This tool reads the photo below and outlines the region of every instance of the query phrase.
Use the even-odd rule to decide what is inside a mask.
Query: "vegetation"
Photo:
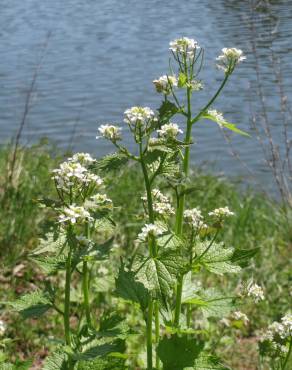
[[[121,129],[114,125],[104,125],[99,128],[101,136],[111,141],[118,151],[97,161],[86,153],[76,153],[51,172],[59,158],[42,146],[18,150],[16,162],[13,158],[13,176],[9,176],[9,149],[3,150],[2,166],[6,167],[1,198],[3,214],[2,262],[6,266],[2,279],[7,288],[3,292],[1,326],[2,369],[27,369],[33,366],[46,370],[101,369],[152,369],[177,370],[190,369],[267,368],[287,370],[291,361],[291,315],[289,311],[289,250],[291,246],[290,215],[288,210],[260,195],[231,184],[228,180],[211,176],[190,167],[189,161],[193,126],[202,120],[213,121],[221,127],[246,136],[244,132],[225,120],[221,113],[211,108],[238,64],[245,59],[239,49],[224,49],[217,59],[219,68],[225,72],[222,83],[207,104],[195,115],[192,111],[192,94],[203,87],[197,77],[202,65],[203,51],[194,40],[183,38],[169,43],[178,75],[173,72],[154,81],[156,89],[164,98],[157,115],[148,107],[134,107],[125,111],[125,118],[137,149],[133,154],[122,143]],[[180,139],[181,130],[177,124],[169,121],[176,115],[186,120],[185,138]],[[47,181],[55,181],[55,190]]]

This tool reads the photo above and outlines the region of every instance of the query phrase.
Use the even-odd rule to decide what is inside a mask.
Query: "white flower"
[[[224,124],[225,120],[223,116],[223,113],[220,112],[214,109],[212,110],[208,110],[207,113],[208,114],[211,116],[213,116],[216,120],[219,126],[222,126],[222,121]]]
[[[228,207],[224,207],[216,209],[215,209],[207,214],[215,218],[222,219],[224,217],[229,217],[234,215],[234,213],[230,211]]]
[[[178,83],[176,76],[172,76],[164,75],[158,79],[154,80],[153,83],[155,86],[156,90],[158,93],[162,93],[166,95],[170,94],[173,87],[177,87]]]
[[[185,55],[189,58],[193,58],[195,53],[195,49],[200,49],[200,47],[196,40],[185,37],[182,38],[173,40],[169,43],[170,48],[169,48],[173,53],[178,54]]]
[[[102,194],[98,193],[99,194],[96,194],[90,198],[92,201],[99,205],[107,203],[112,203],[112,200],[108,198],[106,194]]]
[[[153,210],[160,215],[164,216],[168,216],[175,213],[173,208],[168,197],[161,193],[159,189],[153,189],[151,193],[152,193],[153,203]],[[140,198],[145,202],[146,202],[148,197],[144,196]]]
[[[90,199],[85,202],[85,208],[90,210],[107,209],[111,209],[113,205],[112,204],[112,200],[108,198],[106,194],[104,194],[98,193],[90,197]]]
[[[157,130],[159,137],[161,137],[167,139],[175,139],[179,133],[183,133],[183,132],[176,123],[168,123],[170,124],[165,124],[160,128],[162,129]]]
[[[114,142],[121,140],[121,128],[118,127],[114,125],[107,124],[105,125],[101,125],[98,129],[98,130],[101,135],[96,137],[97,139],[101,137],[103,137]]]
[[[90,215],[90,214],[84,207],[73,205],[68,206],[70,207],[65,207],[59,217],[59,221],[60,223],[64,223],[68,222],[72,224],[74,224],[78,222],[78,221],[82,223],[86,221],[92,221],[93,219]]]
[[[71,162],[79,163],[84,166],[94,163],[96,160],[92,158],[90,154],[88,153],[84,153],[80,152],[82,153],[76,153],[70,158],[68,158],[68,161]]]
[[[155,237],[163,234],[164,230],[158,226],[154,224],[144,224],[146,225],[142,228],[141,233],[138,234],[138,239],[141,241],[147,241],[147,240],[149,236],[153,236]]]
[[[247,287],[247,296],[254,298],[255,302],[260,302],[258,301],[263,300],[265,299],[264,294],[262,287],[261,287],[255,283],[251,282],[250,282]]]
[[[137,124],[140,126],[145,126],[151,120],[155,119],[155,113],[148,107],[140,107],[136,106],[126,110],[124,113],[125,116],[124,121],[126,123],[134,126]]]
[[[6,330],[6,325],[4,321],[2,320],[0,320],[0,337],[4,335]]]
[[[246,314],[245,314],[240,311],[236,311],[231,314],[231,318],[237,321],[241,321],[246,325],[248,324],[249,320]]]
[[[292,335],[292,314],[290,313],[287,314],[283,317],[282,317],[281,321],[284,326],[289,333],[290,331],[290,335]]]
[[[70,186],[74,186],[76,182],[83,182],[87,172],[87,169],[78,162],[70,161],[69,162],[65,162],[61,163],[59,168],[54,170],[53,171],[53,175],[52,180],[53,178],[56,182],[56,186],[61,189],[68,190]]]
[[[218,62],[217,67],[227,72],[231,69],[232,69],[239,63],[245,60],[246,58],[243,54],[242,50],[234,48],[223,48],[222,51],[222,55],[219,55],[216,59]]]
[[[98,268],[98,273],[101,275],[107,275],[109,272],[109,270],[106,266],[102,265]]]
[[[188,209],[184,211],[184,215],[185,221],[193,226],[194,228],[199,229],[205,229],[209,227],[203,222],[203,217],[199,208],[194,208],[192,209]]]
[[[290,314],[286,314],[285,316],[281,318],[281,322],[274,322],[268,326],[267,330],[263,333],[260,339],[260,341],[270,341],[277,340],[277,337],[280,337],[281,341],[292,337],[292,315]]]
[[[103,179],[99,176],[92,173],[87,173],[85,177],[84,175],[83,182],[89,184],[89,183],[93,183],[96,185],[94,186],[100,187],[103,183]]]

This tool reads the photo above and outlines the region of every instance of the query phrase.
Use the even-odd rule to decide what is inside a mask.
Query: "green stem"
[[[292,338],[290,341],[288,353],[287,354],[284,362],[282,368],[282,370],[285,370],[286,368],[286,364],[287,366],[292,350]]]
[[[71,264],[72,252],[71,245],[69,245],[69,250],[66,262],[66,271],[65,286],[65,290],[64,311],[64,325],[65,335],[66,345],[71,346],[70,322],[70,296],[71,276]]]
[[[148,308],[147,317],[147,329],[146,327],[147,335],[147,370],[151,370],[153,369],[152,356],[152,328],[153,308],[153,299],[151,298],[149,298]]]
[[[90,312],[89,293],[89,276],[88,263],[85,259],[83,262],[83,271],[82,276],[83,280],[82,281],[83,294],[85,313],[86,319],[88,327],[91,327],[91,317]],[[87,222],[86,227],[86,236],[88,240],[90,237],[90,232],[89,225]]]
[[[157,300],[155,303],[155,333],[156,351],[156,370],[159,370],[160,368],[160,361],[157,352],[157,348],[159,343],[160,335],[160,330],[159,313],[159,303]]]

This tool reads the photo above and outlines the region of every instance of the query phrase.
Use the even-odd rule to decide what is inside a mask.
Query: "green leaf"
[[[164,101],[158,110],[159,114],[159,120],[163,122],[160,123],[163,123],[168,120],[177,113],[178,113],[179,110],[175,104],[167,100],[168,101]]]
[[[199,357],[195,361],[195,363],[193,369],[196,370],[229,370],[231,369],[221,364],[219,359],[215,356],[209,355],[206,353],[201,353]]]
[[[61,251],[64,246],[66,242],[66,235],[64,232],[60,232],[57,237],[53,232],[50,232],[45,235],[45,238],[41,239],[39,239],[39,244],[38,248],[35,249],[30,256],[33,257],[37,255],[38,255],[49,252],[57,253]]]
[[[96,169],[101,171],[108,172],[118,170],[119,168],[127,163],[129,159],[125,154],[118,152],[107,155],[98,161],[95,166]]]
[[[195,294],[190,298],[184,300],[184,303],[195,305],[202,310],[203,314],[206,318],[211,317],[223,317],[229,314],[229,312],[235,308],[235,297],[228,297],[222,296],[222,293],[216,289],[211,288],[204,291],[201,291],[200,294]]]
[[[118,276],[116,279],[116,294],[123,299],[138,303],[143,311],[147,308],[149,297],[149,292],[142,283],[137,280],[134,271],[125,271],[123,263],[120,268]]]
[[[197,257],[194,262],[194,269],[199,264],[205,267],[209,271],[219,275],[226,273],[237,273],[241,271],[241,266],[235,265],[231,262],[234,252],[234,248],[225,248],[223,243],[214,243],[210,246],[210,241],[205,241],[200,243],[195,246],[195,250]],[[206,249],[208,251],[205,253]]]
[[[85,350],[83,352],[75,353],[72,356],[73,359],[77,361],[89,361],[94,359],[97,357],[103,357],[112,353],[117,352],[124,352],[125,350],[125,342],[119,339],[110,343],[106,343],[93,345],[91,343],[87,346],[85,346]]]
[[[96,333],[102,337],[116,337],[121,339],[125,339],[129,331],[129,328],[124,319],[119,315],[115,313],[108,313],[110,314],[105,314],[101,317],[99,331],[100,332]]]
[[[187,77],[184,73],[180,72],[179,74],[178,81],[178,87],[181,88],[185,87],[187,82]]]
[[[182,299],[182,303],[186,303],[193,298],[196,297],[200,289],[200,287],[199,285],[192,281],[192,274],[190,270],[188,273],[184,275],[183,282]]]
[[[235,249],[235,250],[232,256],[231,261],[232,263],[236,263],[242,267],[246,267],[247,266],[249,261],[259,252],[260,248],[255,248],[251,249],[247,249],[249,250],[243,249]]]
[[[65,352],[61,349],[59,349],[57,350],[47,357],[44,363],[43,370],[66,370],[67,368],[67,356]]]
[[[65,262],[66,260],[64,255],[62,255],[55,257],[45,256],[41,256],[35,255],[37,256],[32,256],[31,259],[32,260],[46,273],[50,275],[65,269]]]
[[[48,293],[43,292],[39,291],[34,291],[36,292],[29,293],[22,296],[17,300],[13,302],[8,303],[13,309],[20,313],[23,317],[25,319],[33,317],[37,318],[41,316],[49,310],[52,306],[51,300]]]
[[[180,336],[174,335],[169,338],[165,337],[160,341],[158,347],[157,351],[158,355],[163,364],[163,370],[182,370],[186,368],[190,368],[192,369],[196,359],[197,359],[204,346],[203,342],[190,338],[186,335]]]
[[[124,359],[116,358],[108,357],[110,358],[98,358],[93,361],[79,361],[78,364],[78,370],[107,370],[124,370],[126,369],[125,365],[125,361]]]
[[[230,123],[224,120],[218,120],[218,117],[210,114],[205,113],[207,114],[202,115],[202,118],[208,119],[216,123],[221,127],[224,127],[236,133],[241,135],[250,137],[251,136],[247,133],[239,129],[238,129],[236,125],[232,123]]]

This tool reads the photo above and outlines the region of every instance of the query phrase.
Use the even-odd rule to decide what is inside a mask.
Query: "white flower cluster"
[[[153,236],[155,237],[163,234],[164,230],[160,227],[154,224],[145,224],[144,228],[143,226],[141,231],[142,232],[138,234],[138,239],[143,242],[147,241],[149,236]]]
[[[108,198],[106,194],[98,193],[90,197],[85,203],[85,207],[90,210],[107,209],[109,209],[113,207],[112,200],[109,198]]]
[[[145,126],[149,123],[148,122],[155,119],[155,113],[148,107],[140,107],[136,106],[126,110],[124,113],[125,119],[124,117],[124,122],[130,125],[130,126],[134,126],[137,124],[140,126]]]
[[[245,314],[240,311],[236,311],[232,313],[231,313],[228,318],[224,318],[221,320],[220,321],[222,324],[228,327],[230,327],[232,323],[232,321],[241,321],[245,326],[248,325],[249,321],[249,320],[246,314]]]
[[[56,183],[57,188],[67,191],[72,187],[76,185],[93,184],[99,187],[103,184],[103,180],[99,176],[92,173],[85,167],[94,162],[90,155],[85,153],[77,153],[66,162],[61,163],[58,169],[53,170],[53,174],[52,179],[54,179]],[[81,162],[80,164],[79,159]]]
[[[198,208],[194,208],[192,209],[188,209],[184,211],[184,215],[185,221],[193,226],[194,228],[199,229],[205,229],[208,227],[203,221],[203,216],[200,209]]]
[[[234,48],[223,48],[222,50],[222,54],[217,57],[216,59],[218,62],[217,67],[220,69],[224,70],[224,72],[229,72],[230,68],[234,68],[237,64],[245,60],[246,58],[243,54],[242,50]]]
[[[195,53],[196,49],[200,49],[200,47],[197,41],[186,37],[181,37],[183,38],[176,39],[170,42],[169,46],[171,51],[176,54],[184,55],[189,59],[193,58]]]
[[[220,207],[222,208],[215,209],[212,211],[208,213],[208,215],[217,219],[221,219],[227,217],[233,216],[235,214],[231,211],[230,211],[228,207]]]
[[[0,320],[0,337],[4,335],[6,330],[6,325],[4,321],[2,320]]]
[[[70,205],[69,207],[65,207],[59,217],[59,222],[63,224],[68,222],[72,224],[76,224],[78,222],[82,223],[87,222],[93,221],[93,218],[91,217],[89,212],[83,207],[82,206]]]
[[[221,123],[225,121],[224,116],[223,118],[223,113],[220,112],[214,109],[212,110],[208,110],[207,113],[208,114],[216,119],[217,122],[220,127],[221,125]]]
[[[169,198],[162,193],[161,193],[159,189],[153,189],[151,193],[152,193],[153,203],[153,208],[154,212],[155,212],[162,216],[170,216],[170,215],[175,213],[173,208],[171,205]],[[148,197],[144,196],[140,198],[145,202],[146,202]]]
[[[183,132],[176,123],[167,123],[169,124],[165,124],[160,128],[162,129],[157,130],[158,136],[166,139],[175,139],[178,135],[179,133],[183,133]]]
[[[247,287],[247,296],[251,297],[256,301],[254,302],[258,302],[265,299],[264,294],[262,287],[261,287],[255,283],[251,282],[250,282]]]
[[[267,340],[270,341],[276,340],[278,336],[282,340],[290,338],[292,335],[292,314],[288,313],[288,314],[281,318],[281,322],[274,322],[270,325],[268,327],[265,333],[261,336],[260,340],[263,341]]]
[[[97,140],[98,139],[101,137],[110,140],[114,142],[118,141],[122,139],[121,134],[121,128],[118,127],[114,125],[106,124],[105,125],[101,125],[98,129],[98,130],[101,135],[102,136],[96,136]]]
[[[178,86],[178,82],[176,76],[170,75],[164,75],[159,78],[155,80],[153,80],[153,83],[158,93],[163,93],[164,95],[168,95],[171,93],[171,89]]]

